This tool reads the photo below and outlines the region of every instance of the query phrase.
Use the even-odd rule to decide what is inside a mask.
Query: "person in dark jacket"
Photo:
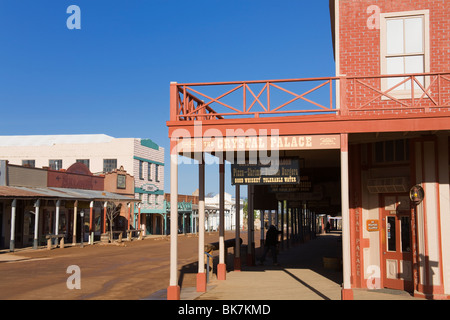
[[[273,262],[274,265],[278,265],[277,259],[277,255],[278,235],[282,233],[273,225],[271,225],[268,230],[266,234],[266,236],[264,250],[263,254],[260,259],[259,258],[261,264],[263,264],[265,260],[266,256],[269,251],[271,251]]]

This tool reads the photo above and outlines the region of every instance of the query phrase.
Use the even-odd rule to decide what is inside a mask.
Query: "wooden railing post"
[[[178,119],[177,114],[178,116],[178,89],[177,82],[171,82],[170,85],[170,121],[177,121]]]
[[[346,76],[340,76],[339,79],[340,90],[339,94],[340,108],[340,115],[345,116],[343,115],[348,115],[347,96],[347,80]],[[355,92],[352,93],[355,94]]]

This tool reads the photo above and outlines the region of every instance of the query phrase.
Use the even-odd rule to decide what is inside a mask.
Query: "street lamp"
[[[83,248],[84,246],[84,242],[83,244],[84,238],[84,210],[81,210],[80,214],[81,218],[81,243],[80,247]]]

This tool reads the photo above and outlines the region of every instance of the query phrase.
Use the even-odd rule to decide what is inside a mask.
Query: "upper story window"
[[[82,163],[88,167],[86,168],[90,168],[90,160],[88,159],[76,159],[77,164],[78,163]]]
[[[409,140],[403,139],[399,140],[381,141],[374,144],[374,160],[375,164],[394,163],[401,163],[408,162],[410,158]]]
[[[139,160],[139,179],[142,180],[144,179],[143,176],[144,175],[143,170],[143,161]]]
[[[103,162],[103,172],[110,172],[116,169],[117,169],[117,159],[104,159]]]
[[[151,173],[152,167],[152,163],[148,162],[147,165],[148,169],[147,174],[147,179],[148,181],[152,181],[152,177]]]
[[[155,180],[156,182],[160,182],[159,177],[159,165],[155,165]]]
[[[35,160],[22,160],[22,166],[34,168],[35,166]]]
[[[60,159],[56,160],[49,160],[49,168],[53,170],[58,170],[62,169],[62,160],[58,160]]]
[[[412,74],[429,72],[430,68],[429,39],[429,10],[417,11],[381,14],[381,27],[380,31],[381,47],[381,74]],[[383,79],[382,87],[384,91],[392,88],[399,84],[396,88],[389,92],[397,98],[411,98],[411,81],[407,81],[402,84],[400,84],[406,78],[398,77],[393,78]],[[422,96],[423,91],[417,83],[414,83],[415,98]],[[429,80],[422,76],[418,76],[416,79],[425,89]]]

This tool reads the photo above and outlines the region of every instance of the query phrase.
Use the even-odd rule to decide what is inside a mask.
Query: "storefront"
[[[261,209],[273,210],[278,200],[293,201],[297,208],[315,204],[315,214],[325,214],[320,207],[327,201],[341,219],[342,241],[343,299],[353,299],[353,288],[389,288],[405,290],[415,295],[444,300],[450,296],[450,207],[449,196],[450,64],[449,55],[440,53],[448,51],[448,42],[441,36],[450,30],[450,8],[445,1],[378,1],[330,0],[330,9],[336,72],[334,77],[203,83],[170,84],[170,119],[167,124],[171,141],[171,195],[177,197],[178,155],[193,158],[199,162],[199,185],[201,190],[204,180],[202,157],[207,153],[219,158],[220,185],[223,189],[225,163],[270,163],[286,157],[296,158],[305,163],[304,169],[317,171],[318,182],[310,193],[290,192],[283,196],[256,189],[268,182],[287,182],[278,177],[273,179],[261,176],[241,177],[236,186],[237,195],[241,184],[248,186],[249,207],[256,204]],[[180,298],[176,280],[176,239],[172,238],[171,278],[167,297],[175,299]],[[423,190],[423,201],[411,201],[411,190]],[[219,261],[218,278],[226,280],[226,269]],[[204,291],[203,270],[199,267],[199,288]],[[199,217],[204,213],[200,204]]]

